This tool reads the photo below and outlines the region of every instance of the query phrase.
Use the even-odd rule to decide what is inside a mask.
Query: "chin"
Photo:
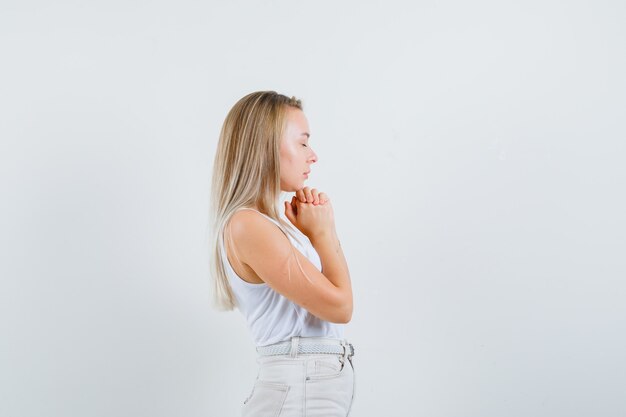
[[[281,191],[286,192],[295,192],[303,188],[303,185],[298,188],[298,187],[290,185],[289,185],[285,187],[281,187]]]
[[[304,179],[298,183],[294,185],[293,183],[287,185],[281,184],[281,191],[286,192],[295,192],[304,188],[306,179]]]

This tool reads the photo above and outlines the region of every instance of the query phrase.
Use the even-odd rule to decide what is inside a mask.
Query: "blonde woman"
[[[244,315],[256,346],[258,374],[242,407],[242,416],[281,417],[348,416],[354,399],[355,385],[353,359],[354,349],[344,336],[344,327],[351,319],[353,308],[352,288],[347,264],[336,232],[331,201],[325,193],[303,186],[317,158],[310,144],[310,131],[300,100],[270,91],[258,91],[241,98],[228,113],[222,128],[214,162],[211,195],[211,269],[214,306],[222,310],[231,310],[236,307]],[[291,199],[280,203],[281,192],[294,193]]]

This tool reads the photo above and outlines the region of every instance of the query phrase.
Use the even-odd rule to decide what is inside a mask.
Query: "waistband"
[[[354,346],[345,339],[338,339],[322,337],[309,337],[293,336],[288,340],[265,346],[260,346],[256,348],[257,352],[259,356],[277,355],[289,355],[294,358],[299,354],[339,354],[346,358],[351,358],[354,354]]]

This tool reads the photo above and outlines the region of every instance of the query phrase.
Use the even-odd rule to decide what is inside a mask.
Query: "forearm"
[[[322,266],[322,274],[341,291],[343,300],[350,305],[352,304],[352,293],[351,282],[347,263],[339,240],[336,231],[334,230],[326,234],[317,236],[313,239],[310,239],[313,246],[317,252],[320,258]]]

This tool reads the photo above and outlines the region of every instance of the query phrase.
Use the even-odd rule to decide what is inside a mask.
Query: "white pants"
[[[284,355],[258,356],[259,371],[251,391],[242,408],[242,417],[348,417],[355,395],[354,358],[340,354],[286,354]],[[299,339],[316,339],[301,337]]]

